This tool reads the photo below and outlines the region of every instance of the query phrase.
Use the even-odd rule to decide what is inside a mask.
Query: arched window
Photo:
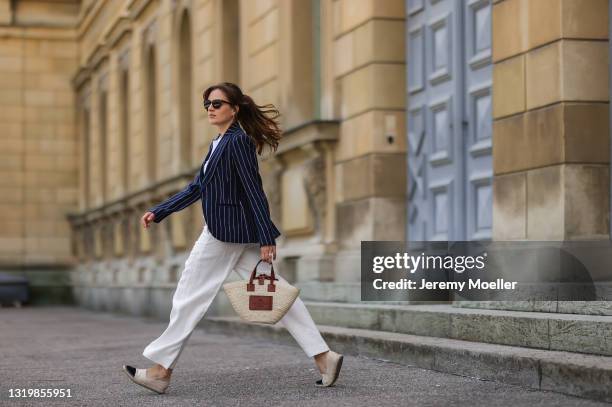
[[[98,107],[99,129],[99,168],[100,174],[99,178],[100,186],[100,202],[102,203],[106,202],[108,198],[107,173],[108,170],[107,163],[107,91],[104,78],[100,81],[99,92],[99,103]]]
[[[192,32],[190,19],[188,10],[184,9],[181,14],[178,35],[178,84],[179,120],[179,128],[180,158],[179,167],[182,171],[189,170],[192,165],[192,151],[193,147],[192,134],[192,112],[197,101],[194,97],[194,92],[192,80]]]
[[[226,0],[220,3],[221,9],[221,31],[218,38],[222,38],[224,46],[219,48],[220,56],[219,61],[225,80],[232,82],[240,83],[239,69],[241,65],[240,60],[240,49],[241,41],[245,40],[243,37],[241,40],[240,25],[240,9],[238,0]]]
[[[123,54],[120,59],[119,80],[119,99],[120,109],[119,107],[120,121],[119,132],[121,155],[120,154],[121,168],[120,181],[123,195],[127,194],[130,189],[130,156],[131,152],[130,145],[130,113],[130,93],[129,89],[130,85],[128,64],[129,54]]]
[[[90,184],[91,181],[90,176],[90,136],[90,111],[88,98],[84,96],[83,107],[81,113],[81,133],[82,145],[81,149],[82,153],[81,166],[81,170],[82,200],[81,209],[84,210],[90,207],[91,200],[90,191],[91,191]]]
[[[158,178],[158,167],[159,163],[158,156],[158,131],[157,120],[158,116],[157,95],[157,79],[156,56],[155,46],[152,44],[147,44],[145,48],[144,69],[144,99],[143,103],[145,111],[145,119],[144,134],[146,170],[145,178],[150,182],[155,182]]]

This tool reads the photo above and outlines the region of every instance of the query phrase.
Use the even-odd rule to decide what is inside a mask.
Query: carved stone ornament
[[[309,160],[304,163],[304,173],[303,184],[308,200],[308,204],[314,220],[315,226],[315,230],[321,230],[326,214],[326,199],[325,164],[323,155],[318,155],[318,156]]]

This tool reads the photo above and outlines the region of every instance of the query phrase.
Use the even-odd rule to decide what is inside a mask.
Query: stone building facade
[[[95,308],[143,314],[165,314],[188,252],[204,225],[199,202],[146,230],[139,223],[145,210],[183,188],[199,167],[216,129],[210,126],[201,103],[204,88],[219,81],[235,81],[259,104],[273,103],[280,111],[284,137],[276,153],[263,155],[260,166],[274,221],[283,233],[277,241],[279,272],[301,287],[305,299],[314,301],[359,302],[360,242],[366,240],[463,240],[482,239],[517,240],[610,239],[608,0],[600,0],[402,0],[0,0],[0,115],[2,171],[0,258],[5,270],[27,273],[41,291],[73,296],[78,303]]]

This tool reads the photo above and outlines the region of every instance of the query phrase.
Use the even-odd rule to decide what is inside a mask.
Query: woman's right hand
[[[148,228],[149,224],[149,223],[153,221],[155,217],[155,214],[151,212],[146,212],[141,219],[141,222],[144,228]]]

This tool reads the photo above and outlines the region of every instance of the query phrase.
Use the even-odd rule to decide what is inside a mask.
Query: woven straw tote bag
[[[234,309],[241,318],[248,322],[253,322],[269,324],[274,324],[282,318],[292,305],[298,296],[300,289],[285,282],[282,282],[275,278],[274,268],[272,263],[270,275],[262,274],[255,276],[257,267],[262,260],[255,265],[249,280],[236,281],[224,284],[223,287]],[[264,284],[267,279],[268,283]]]

